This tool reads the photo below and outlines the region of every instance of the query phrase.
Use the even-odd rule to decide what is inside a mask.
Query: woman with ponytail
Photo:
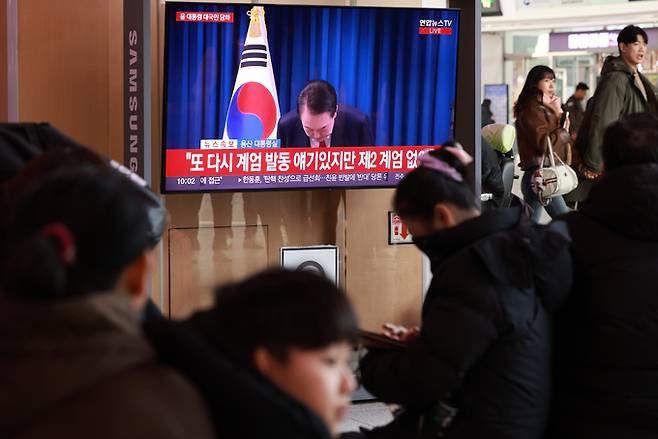
[[[493,210],[480,215],[473,194],[466,184],[466,169],[472,158],[458,146],[449,146],[421,155],[418,167],[400,182],[394,197],[394,207],[413,235],[416,246],[428,256],[431,262],[433,278],[423,303],[420,329],[413,330],[388,323],[384,325],[384,335],[406,343],[402,349],[372,350],[361,360],[362,383],[373,395],[386,402],[400,404],[404,410],[390,425],[368,432],[365,436],[376,438],[399,438],[414,437],[539,439],[543,433],[548,409],[550,384],[550,313],[568,292],[570,284],[570,262],[567,235],[557,227],[534,226],[518,208]]]
[[[108,165],[100,163],[63,166],[38,178],[16,179],[23,184],[7,184],[11,189],[5,200],[0,255],[0,375],[4,378],[0,397],[0,437],[17,438],[61,437],[128,438],[158,437],[164,438],[211,437],[211,427],[201,398],[180,375],[158,364],[153,351],[140,332],[139,312],[145,303],[152,249],[160,236],[153,233],[153,205],[149,209],[145,190]],[[51,152],[34,159],[35,165],[54,159]]]

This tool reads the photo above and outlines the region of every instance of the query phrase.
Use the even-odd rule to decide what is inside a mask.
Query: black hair
[[[72,146],[81,146],[74,140],[47,123],[0,123],[0,184],[16,176],[28,162],[43,152],[53,148]]]
[[[610,170],[630,165],[649,164],[649,163],[658,164],[658,118],[650,113],[633,113],[608,126],[604,134],[602,149],[603,160],[606,169]]]
[[[333,116],[336,112],[337,108],[337,97],[335,89],[329,82],[322,80],[312,80],[306,85],[298,95],[297,104],[297,110],[300,115],[302,107],[306,107],[311,114],[318,115],[327,112]]]
[[[576,85],[575,89],[578,90],[585,90],[585,91],[589,90],[589,86],[583,82],[580,82]]]
[[[633,43],[637,41],[637,36],[640,35],[644,38],[644,42],[648,44],[648,36],[646,32],[641,28],[637,26],[633,25],[628,25],[622,29],[619,33],[617,37],[618,47],[621,54],[621,50],[618,45],[622,43],[629,44]]]
[[[247,366],[253,366],[252,355],[256,348],[263,347],[280,361],[285,361],[291,348],[306,350],[322,349],[334,343],[344,341],[354,344],[357,340],[358,325],[355,313],[346,294],[327,279],[316,274],[303,271],[292,271],[280,269],[269,269],[240,282],[217,288],[214,313],[216,333],[212,336],[222,340],[222,345],[235,360]]]
[[[69,165],[45,174],[40,178],[29,179],[6,203],[7,216],[2,226],[4,241],[0,252],[1,288],[8,293],[24,299],[52,299],[60,297],[69,297],[110,290],[114,288],[123,269],[154,244],[149,234],[151,226],[141,189],[119,172],[109,167],[87,164]],[[59,223],[71,232],[76,254],[72,262],[62,259],[59,240],[44,232],[44,228]],[[45,153],[36,159],[48,157]]]
[[[482,101],[482,106],[486,107],[484,108],[489,108],[492,102],[491,100],[487,98]]]
[[[539,82],[546,78],[555,79],[555,72],[550,67],[543,65],[536,65],[528,73],[525,83],[514,106],[514,114],[516,118],[527,106],[532,99],[541,102],[542,96],[542,92],[537,86]]]
[[[466,183],[467,167],[451,153],[444,149],[425,152],[444,162],[456,170],[465,181],[459,182],[435,170],[420,166],[405,176],[398,186],[394,196],[394,210],[402,217],[421,218],[427,220],[432,220],[434,213],[434,208],[437,203],[448,203],[463,209],[473,209],[477,208],[474,195]]]
[[[4,183],[0,197],[0,209],[3,203],[10,203],[15,194],[21,194],[21,188],[29,185],[31,181],[39,179],[48,173],[70,167],[74,167],[82,165],[88,165],[107,170],[116,170],[123,174],[135,184],[139,191],[144,205],[146,207],[151,226],[147,232],[147,236],[154,246],[160,241],[166,226],[167,212],[158,196],[149,189],[144,180],[116,162],[111,161],[92,150],[88,148],[72,142],[73,143],[52,145],[49,149],[31,158],[18,174]]]

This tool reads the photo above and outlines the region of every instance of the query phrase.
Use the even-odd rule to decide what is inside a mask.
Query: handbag
[[[551,198],[563,195],[568,193],[575,189],[578,185],[578,177],[574,170],[561,159],[558,155],[554,153],[551,141],[549,136],[547,136],[547,150],[550,166],[545,166],[546,162],[546,153],[542,161],[540,166],[535,172],[533,180],[533,189],[536,193],[540,202],[545,206],[550,202]],[[556,157],[559,163],[556,164],[555,159]]]

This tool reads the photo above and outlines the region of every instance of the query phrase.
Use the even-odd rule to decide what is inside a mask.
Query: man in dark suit
[[[279,120],[277,135],[281,142],[281,147],[321,147],[346,146],[373,146],[374,140],[368,118],[361,112],[353,108],[343,105],[338,106],[335,88],[325,80],[313,80],[306,85],[299,95],[297,101],[297,111],[293,111],[286,114]]]

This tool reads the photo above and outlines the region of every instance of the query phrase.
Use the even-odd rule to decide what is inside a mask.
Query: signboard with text
[[[594,50],[617,50],[617,42],[618,30],[599,30],[601,31],[583,32],[567,32],[553,33],[549,34],[549,52],[573,51]],[[658,28],[645,28],[649,41],[648,48],[658,48]]]
[[[389,236],[388,241],[389,245],[398,244],[409,244],[413,243],[413,238],[411,234],[408,229],[407,225],[403,223],[400,217],[397,213],[389,211],[388,214],[388,223]]]

